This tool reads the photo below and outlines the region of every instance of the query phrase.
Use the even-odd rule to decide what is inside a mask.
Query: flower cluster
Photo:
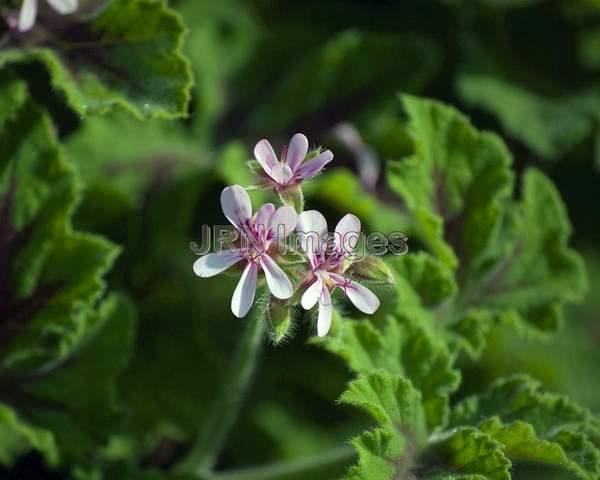
[[[238,232],[236,248],[204,255],[194,262],[193,271],[200,277],[211,277],[224,271],[235,264],[244,264],[243,272],[232,297],[231,308],[235,316],[242,318],[248,313],[254,301],[259,272],[263,272],[266,285],[273,296],[281,300],[299,299],[303,309],[310,310],[318,303],[317,334],[321,336],[328,334],[333,316],[332,292],[339,288],[358,309],[367,314],[375,313],[380,304],[379,300],[368,288],[353,280],[346,273],[352,262],[352,256],[361,231],[361,222],[355,215],[347,214],[338,223],[333,234],[329,234],[326,220],[320,212],[313,210],[297,212],[290,204],[277,208],[271,203],[264,204],[253,214],[249,195],[241,185],[233,185],[225,188],[221,195],[221,204],[224,215]],[[296,134],[292,138],[288,147],[283,148],[281,158],[277,158],[270,143],[263,139],[255,147],[254,154],[263,169],[262,180],[283,198],[282,191],[291,187],[299,189],[301,182],[318,174],[334,158],[330,150],[311,155],[308,151],[308,140],[303,134]],[[285,269],[280,247],[294,232],[304,259],[304,267],[294,287]]]

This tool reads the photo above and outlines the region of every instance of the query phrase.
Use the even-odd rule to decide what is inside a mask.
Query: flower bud
[[[293,324],[292,317],[292,307],[288,300],[280,300],[272,296],[270,296],[267,301],[267,317],[270,329],[269,334],[272,342],[276,345],[289,338],[293,332],[292,329]]]
[[[393,274],[389,266],[381,257],[371,256],[365,256],[364,258],[352,263],[345,272],[356,278],[368,281],[383,282],[391,284],[394,282]]]

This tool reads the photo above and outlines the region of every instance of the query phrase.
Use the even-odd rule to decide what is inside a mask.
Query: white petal
[[[302,162],[308,153],[308,139],[302,134],[297,132],[292,138],[287,149],[286,162],[293,173]]]
[[[78,7],[78,0],[47,0],[48,3],[54,10],[63,15],[70,14],[76,11]]]
[[[306,310],[310,310],[319,300],[321,296],[324,287],[321,280],[318,276],[316,281],[308,287],[302,296],[301,301],[302,307]]]
[[[256,213],[254,217],[254,222],[258,229],[262,229],[266,232],[269,226],[269,220],[275,211],[275,207],[271,202],[266,204],[262,205]]]
[[[347,214],[337,224],[335,231],[335,244],[337,249],[344,252],[349,253],[353,252],[355,250],[361,230],[361,222],[355,215]]]
[[[319,311],[317,325],[317,333],[319,337],[325,336],[328,332],[331,326],[333,310],[331,298],[329,292],[327,288],[323,288],[321,293],[321,297],[319,303]]]
[[[293,293],[293,290],[291,282],[281,268],[273,261],[269,255],[264,254],[259,257],[261,266],[264,272],[268,288],[274,296],[280,299],[286,299],[291,297]]]
[[[194,262],[193,267],[194,273],[200,277],[211,277],[220,273],[239,261],[244,257],[239,254],[228,251],[217,253],[210,253],[201,257]]]
[[[301,213],[298,217],[298,223],[296,227],[301,248],[308,254],[312,261],[317,253],[322,252],[323,236],[327,230],[327,224],[323,215],[319,212],[315,210],[309,210]]]
[[[276,163],[271,169],[269,174],[273,180],[274,180],[280,185],[284,186],[291,180],[293,176],[293,172],[289,166],[285,164],[281,163]]]
[[[258,267],[253,261],[247,265],[237,285],[231,300],[231,308],[234,315],[239,318],[244,317],[250,309],[253,303],[255,295],[257,279]]]
[[[24,32],[30,30],[34,25],[37,14],[38,0],[24,0],[21,8],[18,23],[18,27],[19,31]]]
[[[352,281],[338,274],[330,273],[330,278],[345,291],[344,292],[357,309],[366,314],[372,314],[379,308],[380,302],[376,295],[364,286],[354,281]]]
[[[281,239],[286,238],[296,227],[298,219],[298,216],[293,207],[287,206],[283,206],[276,210],[271,216],[269,220],[269,230],[273,232],[276,238]]]
[[[332,152],[328,149],[316,157],[302,164],[297,168],[295,172],[295,176],[298,180],[302,180],[316,175],[323,169],[325,165],[332,161],[334,157]]]
[[[256,159],[262,166],[266,173],[270,175],[272,169],[278,162],[277,157],[269,141],[265,139],[261,139],[256,145],[254,149],[254,154]]]
[[[221,194],[221,204],[223,212],[228,219],[238,230],[242,230],[242,226],[252,217],[252,208],[250,199],[245,189],[239,185],[232,185],[224,189]]]

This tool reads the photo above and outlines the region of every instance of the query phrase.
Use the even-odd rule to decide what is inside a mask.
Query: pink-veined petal
[[[278,163],[272,167],[269,174],[273,180],[279,184],[279,185],[284,186],[293,178],[293,173],[289,166],[283,163]]]
[[[319,311],[317,323],[317,333],[319,337],[325,336],[328,332],[331,326],[333,312],[333,308],[331,299],[329,291],[327,288],[323,288],[321,292],[321,296],[319,302]]]
[[[323,215],[319,212],[315,210],[308,210],[301,213],[298,217],[298,223],[296,227],[301,248],[309,257],[314,266],[316,265],[315,261],[316,255],[323,251],[323,236],[327,230],[327,224]]]
[[[265,236],[268,231],[269,225],[269,220],[275,211],[275,207],[272,203],[268,203],[261,206],[254,216],[254,221],[256,228],[262,233],[263,231]]]
[[[266,173],[270,175],[271,174],[271,170],[278,162],[277,157],[269,141],[265,139],[261,139],[256,145],[254,149],[254,155],[256,159],[261,165]]]
[[[252,306],[255,295],[257,280],[258,266],[255,262],[250,262],[245,269],[237,285],[231,300],[231,309],[234,315],[239,318],[243,318],[248,312]]]
[[[223,212],[227,218],[238,230],[242,230],[242,226],[246,224],[252,217],[252,208],[250,199],[245,189],[239,185],[233,185],[225,188],[221,194],[221,204]]]
[[[302,162],[308,153],[308,139],[304,135],[300,133],[296,133],[292,138],[288,146],[286,158],[286,163],[293,173],[297,168]]]
[[[267,285],[272,294],[277,298],[282,299],[286,299],[291,297],[293,293],[292,284],[285,273],[272,259],[268,254],[262,254],[259,259],[261,266],[264,272]]]
[[[321,171],[326,164],[333,160],[333,153],[329,150],[325,151],[316,157],[302,164],[296,169],[295,173],[295,177],[299,180],[309,178],[315,175]]]
[[[229,251],[224,251],[217,253],[210,253],[199,258],[193,263],[193,270],[196,275],[204,278],[216,275],[222,272],[239,261],[244,257],[240,254]]]
[[[324,286],[322,281],[318,276],[313,284],[309,286],[304,293],[301,298],[301,303],[302,307],[306,310],[310,310],[319,300],[321,296]]]
[[[372,314],[379,308],[380,302],[376,295],[364,286],[354,281],[348,279],[338,274],[330,273],[329,276],[344,292],[357,309],[366,314]]]
[[[36,15],[37,17],[38,0],[24,0],[21,8],[18,23],[18,30],[22,32],[28,31],[32,28],[35,23]]]
[[[78,0],[47,0],[48,4],[57,12],[63,15],[65,15],[73,13],[77,10],[78,6]]]
[[[298,216],[293,207],[287,206],[283,206],[276,210],[270,217],[268,227],[269,231],[273,232],[273,238],[282,239],[287,237],[296,227],[298,219]]]
[[[338,251],[342,251],[349,254],[353,252],[356,248],[361,230],[361,222],[355,215],[347,214],[337,223],[335,230],[335,246]]]

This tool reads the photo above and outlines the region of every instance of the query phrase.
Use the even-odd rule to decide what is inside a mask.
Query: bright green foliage
[[[381,370],[408,378],[421,393],[428,427],[432,429],[443,424],[447,419],[448,411],[448,394],[457,388],[460,378],[458,372],[452,368],[452,358],[444,343],[418,325],[409,322],[403,323],[390,316],[384,328],[380,331],[369,322],[344,319],[338,331],[318,341],[327,349],[344,359],[350,368],[357,373],[364,373]]]
[[[515,461],[533,461],[561,466],[583,479],[594,479],[600,477],[600,423],[590,413],[563,397],[543,391],[539,383],[523,376],[518,376],[496,382],[486,394],[469,398],[458,404],[451,415],[451,425],[474,424],[503,444],[508,456]]]
[[[31,62],[40,62],[48,72],[52,89],[61,93],[71,109],[83,117],[97,113],[103,113],[117,106],[125,109],[140,118],[160,117],[172,118],[186,115],[192,81],[191,70],[181,51],[185,29],[179,17],[160,0],[115,0],[82,23],[73,24],[43,25],[56,40],[49,43],[52,48],[37,46],[34,39],[23,48],[4,48],[0,54],[0,66],[27,64]],[[49,90],[42,95],[48,96]]]
[[[560,324],[563,302],[580,300],[586,284],[582,260],[567,245],[571,229],[562,201],[551,182],[537,170],[526,170],[523,180],[522,198],[519,202],[512,199],[513,174],[510,169],[511,157],[501,140],[493,134],[477,131],[465,117],[451,108],[434,102],[404,96],[403,100],[408,119],[406,128],[414,143],[414,154],[391,164],[388,173],[389,184],[402,198],[413,219],[413,229],[419,240],[450,269],[455,271],[458,293],[447,308],[440,313],[455,343],[473,353],[480,351],[483,344],[483,335],[494,317],[509,321],[524,332],[536,334],[555,331]]]
[[[346,478],[377,480],[399,478],[455,479],[510,480],[512,471],[524,464],[534,463],[563,468],[581,479],[592,480],[600,477],[600,423],[586,411],[560,396],[543,392],[538,383],[525,377],[513,377],[496,382],[487,393],[465,399],[453,409],[450,422],[443,431],[428,436],[421,422],[423,412],[420,405],[421,398],[408,382],[383,371],[360,374],[357,380],[350,384],[340,400],[362,409],[377,421],[378,426],[353,440],[359,456],[359,464],[350,469]]]
[[[408,472],[412,467],[411,460],[411,452],[426,441],[425,415],[420,402],[420,395],[406,379],[383,372],[375,372],[361,375],[351,383],[341,397],[340,402],[360,408],[376,420],[380,427],[365,433],[353,440],[359,454],[360,463],[349,470],[346,479],[388,478],[400,471]],[[401,458],[406,463],[399,463]]]
[[[464,116],[448,106],[412,97],[403,97],[403,102],[408,118],[407,129],[414,143],[414,154],[402,161],[390,163],[388,178],[390,185],[402,198],[413,217],[420,239],[450,268],[455,269],[460,262],[472,268],[482,261],[489,243],[493,241],[498,232],[503,213],[502,205],[510,195],[514,176],[510,170],[510,154],[500,139],[493,134],[477,131]]]

